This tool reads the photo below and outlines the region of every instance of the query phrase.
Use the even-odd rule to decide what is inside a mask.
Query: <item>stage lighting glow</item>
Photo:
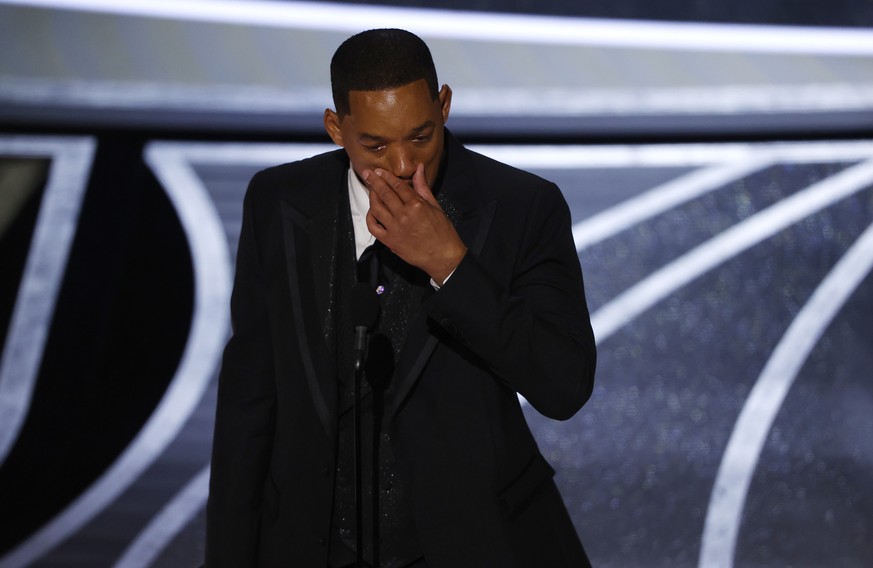
[[[130,0],[123,2],[111,0],[1,0],[3,4],[187,20],[351,32],[378,27],[402,27],[428,37],[441,37],[474,40],[525,42],[549,44],[589,45],[687,50],[822,54],[833,55],[873,55],[873,31],[849,29],[727,24],[676,23],[507,14],[492,14],[443,10],[305,2],[262,0]]]

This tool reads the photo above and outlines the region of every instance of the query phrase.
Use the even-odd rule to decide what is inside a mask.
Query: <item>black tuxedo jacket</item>
[[[595,348],[584,295],[582,275],[571,234],[569,209],[555,185],[465,149],[447,132],[446,152],[438,187],[442,200],[456,212],[456,228],[470,250],[444,287],[426,293],[397,361],[393,401],[385,411],[396,461],[411,500],[416,530],[429,568],[587,566],[588,561],[552,478],[554,472],[540,454],[524,419],[516,391],[544,416],[569,419],[591,395],[595,363]],[[348,157],[341,150],[258,172],[247,190],[231,307],[233,334],[225,350],[220,375],[207,521],[207,566],[326,567],[336,458],[337,416],[337,374],[334,347],[335,280],[339,201],[347,198]]]

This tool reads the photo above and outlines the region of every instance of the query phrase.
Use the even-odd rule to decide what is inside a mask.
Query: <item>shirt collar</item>
[[[348,191],[351,215],[354,229],[357,257],[360,257],[361,252],[368,246],[375,242],[375,238],[368,230],[366,224],[366,216],[369,209],[369,191],[363,183],[354,172],[353,168],[349,166],[348,175]]]

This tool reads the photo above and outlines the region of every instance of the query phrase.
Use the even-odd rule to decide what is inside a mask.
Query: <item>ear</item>
[[[441,89],[438,95],[443,122],[445,124],[448,120],[451,107],[452,91],[450,87],[446,84],[444,84]]]
[[[328,108],[324,113],[324,126],[327,133],[334,143],[340,147],[344,147],[341,128],[340,127],[340,118],[335,112]]]

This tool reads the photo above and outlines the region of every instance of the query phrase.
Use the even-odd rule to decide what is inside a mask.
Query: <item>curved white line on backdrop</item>
[[[202,507],[207,497],[210,472],[210,467],[206,466],[191,479],[180,492],[173,497],[149,523],[125,551],[119,560],[114,564],[114,568],[149,568],[165,548],[192,519]]]
[[[604,240],[632,226],[663,213],[681,204],[725,185],[730,182],[762,169],[770,163],[767,158],[750,158],[746,160],[727,164],[719,164],[689,172],[591,217],[573,226],[573,237],[578,252],[596,243]]]
[[[761,116],[772,113],[858,112],[873,109],[873,82],[844,82],[832,83],[805,83],[801,85],[725,85],[631,88],[507,87],[493,88],[466,86],[451,108],[453,117],[588,117],[654,115],[692,116],[700,114],[722,116],[747,114]],[[323,110],[330,98],[329,88],[296,86],[292,88],[260,85],[193,85],[169,84],[152,81],[118,81],[103,79],[56,79],[45,77],[6,76],[0,84],[0,98],[4,103],[83,106],[93,109],[111,108],[141,110],[169,108],[179,111],[240,112],[249,114],[270,113],[295,113],[316,115]]]
[[[172,156],[173,161],[183,161],[190,164],[222,166],[250,166],[256,168],[265,168],[284,163],[305,159],[323,153],[338,149],[337,145],[324,143],[250,143],[228,142],[200,143],[178,142],[158,142],[162,156]]]
[[[802,164],[806,163],[859,161],[873,156],[873,142],[864,140],[852,141],[749,143],[722,143],[623,145],[616,146],[584,145],[469,145],[470,149],[521,169],[551,169],[653,167],[698,167],[711,166],[764,157],[782,163]],[[267,150],[274,145],[263,145]]]
[[[774,163],[791,163],[796,164],[835,161],[865,160],[873,154],[873,144],[865,141],[853,142],[744,144],[670,144],[643,146],[515,146],[507,147],[484,145],[470,147],[495,159],[523,169],[612,168],[641,167],[690,167],[698,168],[583,220],[573,224],[573,237],[579,252],[592,245],[681,204]]]
[[[644,155],[627,155],[624,159],[633,159],[633,165],[673,167],[683,166],[704,165],[708,167],[690,172],[573,225],[574,240],[579,252],[592,245],[694,198],[775,163],[808,163],[822,161],[842,161],[867,159],[873,152],[873,145],[867,142],[847,144],[792,144],[740,145],[726,144],[724,149],[715,149],[708,145],[688,145],[656,147],[657,153],[648,152]],[[617,162],[622,168],[632,164]]]
[[[733,24],[675,23],[511,14],[497,14],[480,12],[323,3],[318,2],[251,0],[124,0],[3,0],[0,4],[20,5],[199,21],[352,32],[381,27],[402,27],[432,37],[550,44],[591,45],[669,49],[847,55],[873,55],[873,33],[864,29]]]
[[[699,561],[700,568],[731,568],[733,564],[738,535],[748,491],[769,431],[789,391],[811,352],[834,318],[873,267],[873,224],[855,242],[816,289],[789,327],[772,354],[745,402],[730,438],[719,468],[712,492],[706,518]]]
[[[596,339],[599,343],[674,291],[727,260],[806,217],[862,189],[873,182],[873,160],[868,160],[844,170],[788,197],[724,231],[660,269],[619,295],[594,313],[591,319]]]
[[[873,84],[864,80],[829,83],[812,81],[799,84],[743,85],[734,80],[727,84],[699,86],[646,87],[637,89],[610,87],[581,88],[571,87],[465,87],[452,109],[455,116],[469,115],[499,117],[514,116],[561,117],[644,115],[663,115],[690,116],[702,114],[725,115],[737,115],[748,114],[762,116],[771,113],[848,112],[868,110],[873,106]],[[16,91],[26,94],[29,89],[39,88],[32,79],[20,82],[18,87],[7,84],[7,91],[10,95]],[[263,101],[261,108],[267,110],[276,105],[276,101]],[[296,109],[303,109],[302,101],[293,101]],[[318,95],[312,91],[304,91],[310,99]],[[87,86],[76,92],[80,96],[84,96]],[[287,109],[292,101],[285,102]]]
[[[57,299],[76,229],[96,146],[94,138],[71,138],[9,137],[0,139],[0,156],[35,158],[50,158],[51,161],[38,215],[0,361],[0,465],[4,462],[13,447],[28,414]]]
[[[145,157],[170,198],[180,219],[191,249],[195,285],[194,306],[190,333],[180,364],[163,398],[138,435],[106,472],[69,506],[51,521],[0,560],[0,568],[18,568],[26,566],[62,542],[88,522],[114,500],[156,460],[177,434],[197,405],[208,385],[218,361],[229,327],[229,300],[231,284],[230,258],[221,221],[205,189],[189,166],[175,154],[162,152],[159,144],[150,144],[145,151]]]

